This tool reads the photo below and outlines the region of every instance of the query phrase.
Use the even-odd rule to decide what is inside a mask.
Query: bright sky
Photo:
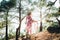
[[[2,0],[0,0],[1,3]]]
[[[1,3],[2,0],[0,0]],[[8,1],[10,0],[5,0]]]

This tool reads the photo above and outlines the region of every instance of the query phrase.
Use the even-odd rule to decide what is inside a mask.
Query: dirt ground
[[[48,31],[45,31],[35,34],[30,35],[30,40],[60,40],[60,32],[59,34],[53,33],[49,33]],[[20,37],[19,40],[22,40]],[[14,40],[16,39],[12,39],[10,40]],[[25,40],[26,40],[26,39],[25,38]]]
[[[31,36],[31,40],[60,40],[60,32],[59,34],[53,33],[49,33],[48,31],[44,31],[36,34],[32,34]]]

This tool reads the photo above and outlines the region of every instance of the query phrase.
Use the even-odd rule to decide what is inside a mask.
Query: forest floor
[[[43,31],[45,32],[41,32],[36,34],[31,35],[31,40],[60,40],[60,33],[58,34],[54,33],[50,33],[47,31]]]
[[[60,40],[60,27],[55,28],[51,27],[48,28],[48,29],[39,33],[30,35],[30,40]],[[22,40],[20,37],[19,40]],[[28,39],[23,39],[26,40]]]

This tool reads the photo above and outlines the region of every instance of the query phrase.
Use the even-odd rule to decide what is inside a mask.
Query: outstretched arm
[[[37,22],[38,21],[32,20],[33,22]]]

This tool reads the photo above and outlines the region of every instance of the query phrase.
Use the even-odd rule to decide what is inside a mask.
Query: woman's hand
[[[34,20],[33,20],[33,22],[38,22]]]

